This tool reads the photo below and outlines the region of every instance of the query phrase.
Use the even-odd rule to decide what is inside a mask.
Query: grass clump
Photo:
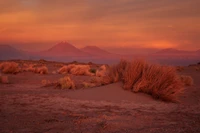
[[[177,73],[176,74],[176,69],[173,67],[157,65],[158,64],[150,64],[142,60],[135,60],[131,61],[121,60],[120,63],[115,66],[110,68],[108,75],[104,78],[104,82],[106,83],[110,83],[120,81],[124,82],[123,83],[123,87],[125,90],[129,90],[135,92],[135,93],[140,92],[146,93],[150,95],[154,98],[156,99],[160,99],[166,101],[177,101],[178,96],[183,90],[183,85]]]
[[[181,75],[180,78],[182,82],[185,86],[192,86],[194,83],[192,77],[190,76]]]
[[[66,65],[61,67],[58,71],[59,74],[65,74],[69,73],[71,69],[75,67],[75,64],[69,64],[71,65]]]
[[[77,65],[71,69],[70,72],[71,74],[76,75],[81,75],[90,76],[94,75],[94,74],[90,72],[90,66],[88,65]]]
[[[74,80],[73,82],[69,76],[65,76],[64,78],[59,79],[57,86],[58,87],[62,89],[75,89],[75,85]]]
[[[3,72],[1,73],[10,74],[16,74],[20,72],[19,64],[14,62],[4,62],[0,64],[0,70]]]
[[[42,67],[35,68],[35,73],[44,74],[48,74],[48,68],[45,66],[40,66]]]
[[[102,77],[106,76],[107,72],[107,66],[106,65],[102,65],[97,71],[96,69],[96,76],[98,77]]]

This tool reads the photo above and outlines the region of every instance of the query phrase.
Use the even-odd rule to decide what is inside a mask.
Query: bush
[[[98,77],[102,77],[106,76],[107,70],[107,69],[106,65],[102,65],[97,71],[96,69],[96,76]]]
[[[181,75],[180,78],[182,82],[185,86],[192,86],[194,83],[192,77],[190,76]]]
[[[75,89],[75,85],[73,81],[72,81],[70,77],[66,76],[63,78],[59,79],[57,86],[58,87],[62,89]]]
[[[66,66],[61,67],[58,71],[59,74],[64,74],[69,73],[71,69],[75,67],[75,64],[71,64]]]
[[[42,67],[35,68],[35,73],[44,74],[48,74],[48,68],[46,66],[42,66]]]
[[[136,93],[141,92],[146,93],[157,99],[160,99],[166,101],[176,101],[178,96],[183,90],[183,85],[179,77],[176,72],[176,69],[173,67],[157,65],[158,64],[150,64],[142,60],[133,60],[132,62],[124,60],[121,60],[120,63],[113,67],[111,67],[108,74],[104,79],[103,83],[108,84],[114,82],[116,82],[120,80],[123,81],[123,88],[126,90],[130,90]]]
[[[96,69],[91,68],[89,71],[91,72],[89,73],[94,73],[95,74],[96,73]]]
[[[4,62],[0,64],[0,70],[3,72],[1,73],[11,74],[15,74],[20,72],[19,64],[14,62]]]
[[[75,65],[75,67],[73,67],[70,71],[71,74],[77,75],[81,75],[92,76],[93,75],[90,71],[90,66],[88,65]]]

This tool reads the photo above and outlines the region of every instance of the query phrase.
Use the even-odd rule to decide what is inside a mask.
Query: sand
[[[180,98],[180,103],[168,103],[156,100],[147,94],[130,92],[122,89],[122,83],[120,82],[104,86],[84,89],[72,90],[64,90],[56,89],[53,87],[41,87],[41,80],[44,79],[54,80],[64,76],[65,75],[54,74],[42,75],[30,73],[22,73],[15,75],[8,75],[12,84],[0,84],[0,132],[3,133],[77,133],[153,133],[195,133],[200,132],[200,81],[199,83],[200,73],[191,68],[187,67],[181,74],[184,74],[192,76],[194,80],[194,85],[190,87],[186,87],[185,93]],[[73,78],[80,82],[90,79],[88,76],[78,76]]]

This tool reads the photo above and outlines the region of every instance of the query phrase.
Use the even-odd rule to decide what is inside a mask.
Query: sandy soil
[[[0,132],[3,133],[109,133],[186,133],[195,133],[200,132],[200,73],[191,68],[187,67],[181,74],[189,75],[193,77],[195,84],[194,86],[186,88],[185,93],[180,98],[180,103],[168,103],[154,100],[149,96],[145,94],[136,94],[128,91],[124,91],[121,87],[121,82],[99,87],[75,90],[64,90],[54,89],[54,87],[41,87],[41,80],[44,79],[56,80],[64,75],[54,74],[42,75],[30,73],[28,72],[15,75],[9,75],[12,84],[0,84]],[[91,77],[84,76],[73,77],[81,82]]]

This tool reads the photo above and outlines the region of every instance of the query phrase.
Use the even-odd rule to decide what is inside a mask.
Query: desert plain
[[[13,73],[3,73],[3,69],[1,72],[2,80],[0,84],[0,132],[3,133],[196,133],[200,132],[200,70],[199,72],[200,65],[196,64],[191,66],[177,67],[177,75],[185,75],[189,76],[193,79],[193,83],[187,86],[185,86],[183,91],[176,102],[166,101],[154,98],[150,95],[141,92],[136,93],[123,89],[123,85],[122,81],[106,84],[94,84],[104,77],[96,76],[94,71],[98,70],[103,64],[95,64],[91,63],[83,64],[77,62],[65,63],[48,61],[42,60],[38,61],[22,60],[13,60],[20,65],[28,67],[32,64],[45,66],[49,69],[47,73],[40,72],[38,73],[27,70],[18,70],[21,72]],[[91,75],[84,74],[82,75],[58,72],[64,66],[68,66],[69,64],[84,65],[89,65],[91,68]],[[68,76],[73,82],[75,87],[67,88],[67,89],[58,83],[58,80],[66,76]],[[2,63],[6,61],[1,61]]]

